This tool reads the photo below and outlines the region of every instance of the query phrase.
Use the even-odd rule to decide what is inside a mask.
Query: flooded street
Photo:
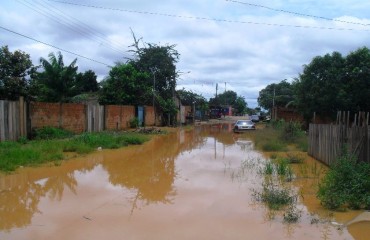
[[[369,225],[355,227],[351,236],[347,228],[337,226],[362,213],[354,211],[345,213],[331,213],[322,209],[315,197],[314,182],[311,177],[304,177],[308,172],[321,171],[323,167],[311,159],[306,167],[293,166],[298,178],[290,184],[299,196],[297,207],[301,214],[299,221],[292,224],[284,223],[282,213],[270,211],[264,204],[254,199],[253,192],[261,188],[264,178],[258,171],[259,166],[268,157],[254,150],[254,143],[248,138],[248,134],[233,134],[229,124],[201,125],[192,130],[182,130],[163,136],[156,136],[151,141],[139,146],[132,146],[117,150],[103,150],[87,156],[66,161],[59,166],[49,166],[34,168],[24,168],[11,175],[0,175],[0,239],[169,239],[340,239],[362,239],[366,234]]]

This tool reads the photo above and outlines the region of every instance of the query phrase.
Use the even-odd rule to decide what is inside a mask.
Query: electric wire
[[[175,18],[189,19],[218,22],[233,23],[242,24],[259,25],[277,27],[289,27],[296,28],[311,29],[326,30],[349,31],[370,31],[370,29],[362,29],[348,28],[326,27],[319,26],[299,25],[294,25],[273,23],[246,21],[231,20],[223,19],[212,18],[192,16],[186,16],[173,14],[153,12],[143,11],[129,10],[125,9],[115,8],[100,6],[84,4],[80,4],[76,3],[57,0],[47,0],[49,1],[58,3],[62,4],[71,5],[82,7],[92,8],[123,12],[139,14],[158,16],[170,17]]]
[[[72,21],[79,22],[74,24],[78,26],[83,29],[100,39],[109,44],[112,44],[114,48],[116,48],[119,50],[123,48],[126,48],[126,46],[122,45],[119,43],[106,39],[106,36],[100,32],[96,30],[87,24],[79,20],[79,19],[69,15],[65,13],[59,9],[55,7],[46,0],[40,0],[43,2],[47,5],[50,6],[45,8],[48,9],[52,8],[59,12],[60,12],[61,15],[66,17],[72,20]]]
[[[0,27],[0,28],[4,30],[17,35],[34,41],[42,44],[56,49],[73,55],[89,60],[93,62],[98,63],[102,65],[104,65],[111,68],[112,66],[108,64],[102,62],[88,57],[86,57],[80,54],[76,53],[73,52],[59,47],[42,41],[36,39],[20,33],[14,31],[5,27],[1,26]]]
[[[285,10],[281,9],[277,9],[262,5],[245,2],[233,0],[224,0],[226,1],[241,4],[256,7],[267,9],[273,11],[286,13],[295,15],[313,18],[330,21],[332,21],[350,24],[365,26],[370,26],[370,24],[366,24],[357,22],[346,21],[337,19],[330,18],[319,16],[301,13]]]
[[[53,21],[64,26],[70,30],[78,34],[86,37],[95,42],[101,43],[101,40],[97,41],[97,37],[83,29],[75,25],[64,20],[64,19],[52,14],[48,11],[46,11],[39,6],[36,5],[26,0],[23,0],[23,2],[19,0],[16,1],[27,7]],[[109,45],[103,45],[114,51],[124,55],[126,54],[124,51],[120,50]],[[54,10],[49,9],[50,11],[55,12]]]

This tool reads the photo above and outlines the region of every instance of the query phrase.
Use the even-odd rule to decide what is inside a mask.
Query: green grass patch
[[[114,149],[129,145],[134,145],[141,144],[149,140],[150,136],[136,133],[125,133],[103,132],[101,133],[86,133],[66,139],[39,140],[35,140],[24,142],[8,142],[10,141],[0,142],[0,171],[9,172],[16,170],[19,166],[34,166],[49,162],[57,162],[64,159],[64,152],[75,152],[79,154],[86,154],[91,152],[100,147],[103,149]],[[45,139],[57,135],[50,135],[44,134],[41,136],[49,136]],[[57,136],[61,136],[58,133]]]
[[[254,191],[253,193],[253,197],[258,201],[260,201],[266,203],[269,208],[269,209],[278,210],[285,206],[296,203],[298,197],[297,196],[293,194],[287,189],[281,186],[275,184],[271,181],[267,181],[269,182],[263,184],[263,186],[262,191]]]
[[[68,138],[74,135],[72,132],[66,130],[61,128],[49,127],[48,126],[46,127],[39,128],[34,130],[32,135],[35,140],[42,140],[59,139]]]

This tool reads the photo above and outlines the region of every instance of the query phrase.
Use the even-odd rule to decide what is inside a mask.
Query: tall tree
[[[78,67],[75,66],[77,59],[75,59],[67,66],[64,65],[62,53],[58,52],[58,54],[50,53],[49,56],[49,60],[40,57],[40,62],[44,70],[43,72],[37,74],[36,79],[36,83],[39,87],[39,92],[38,99],[42,101],[57,102],[68,102],[77,92],[75,88],[75,79],[77,72]]]
[[[221,105],[233,105],[237,99],[238,96],[236,92],[229,90],[227,91],[223,92],[225,93],[218,94],[218,96],[214,98],[210,98],[209,104],[212,105],[216,105],[214,106]]]
[[[247,111],[247,105],[248,107],[246,100],[245,102],[245,98],[241,96],[238,96],[233,105],[234,110],[235,108],[236,114],[241,115],[246,113]]]
[[[370,51],[366,46],[355,51],[350,53],[345,59],[345,66],[343,76],[343,83],[344,87],[341,89],[340,94],[345,96],[343,100],[344,104],[343,110],[346,110],[354,112],[363,111],[370,111]]]
[[[35,70],[29,55],[19,50],[15,51],[13,53],[9,51],[8,46],[4,46],[0,48],[0,99],[4,99],[15,100],[19,98],[19,96],[27,96],[29,83],[28,78],[31,73]]]
[[[97,81],[97,77],[94,71],[90,70],[88,70],[83,73],[79,73],[76,75],[75,82],[75,92],[76,90],[77,94],[91,92],[95,92],[99,90],[99,86]]]
[[[285,106],[292,101],[293,101],[294,97],[294,92],[293,87],[286,79],[279,82],[281,83],[275,84],[275,83],[267,85],[266,87],[259,92],[259,96],[257,100],[259,105],[260,106],[265,109],[269,110],[274,106],[272,105],[283,107]]]
[[[99,102],[103,104],[116,104],[139,105],[150,104],[152,97],[152,91],[151,87],[146,83],[150,80],[150,75],[144,72],[140,72],[136,69],[130,64],[125,64],[119,63],[111,69],[108,77],[101,83],[102,87],[99,96]]]
[[[295,97],[297,107],[307,121],[312,118],[314,112],[327,116],[334,117],[338,110],[343,110],[345,107],[347,99],[343,80],[345,65],[345,60],[340,53],[334,51],[333,53],[315,57],[309,64],[304,66],[303,73],[293,82],[296,98]]]
[[[162,119],[171,119],[168,123],[173,122],[175,115],[173,112],[177,110],[175,107],[174,100],[176,83],[176,79],[178,76],[176,69],[176,64],[179,58],[179,54],[175,48],[175,45],[167,45],[163,46],[149,43],[144,43],[140,47],[141,39],[137,39],[133,33],[134,42],[133,47],[134,58],[128,62],[133,65],[138,71],[150,73],[153,81],[147,84],[152,87],[156,102],[155,100],[156,111],[164,115]],[[172,104],[168,102],[172,100]],[[167,117],[171,114],[171,118]]]

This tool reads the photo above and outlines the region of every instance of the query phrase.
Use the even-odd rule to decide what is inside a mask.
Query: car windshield
[[[248,120],[239,120],[238,122],[237,120],[237,125],[248,125],[252,124],[252,122]]]

